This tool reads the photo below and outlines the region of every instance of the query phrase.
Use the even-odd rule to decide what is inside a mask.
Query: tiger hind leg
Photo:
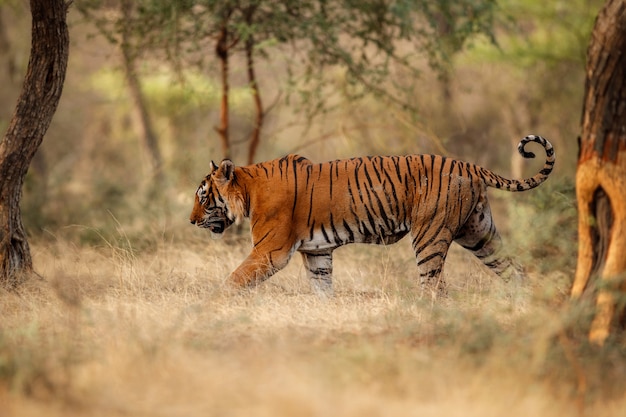
[[[459,232],[455,237],[456,242],[473,253],[481,262],[506,282],[513,280],[520,280],[524,278],[523,269],[504,253],[504,248],[501,237],[496,229],[488,202],[484,196],[483,196],[466,222]]]
[[[333,296],[332,275],[332,252],[312,253],[302,252],[303,262],[313,292],[321,298],[328,298]]]

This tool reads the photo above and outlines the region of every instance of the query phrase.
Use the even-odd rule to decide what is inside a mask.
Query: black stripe
[[[313,183],[310,194],[309,211],[307,218],[307,224],[310,224],[312,215],[313,208],[313,204],[314,190],[315,185]]]
[[[361,164],[357,164],[355,167],[354,172],[355,185],[357,189],[361,202],[363,202],[360,183],[359,179],[358,172],[360,165]]]
[[[434,252],[436,253],[432,253],[426,257],[421,259],[417,262],[417,265],[420,266],[438,257],[440,258],[444,258],[444,254],[440,252]]]
[[[495,229],[492,228],[488,234],[481,239],[480,239],[478,243],[471,247],[463,245],[463,247],[471,251],[475,252],[483,248],[487,243],[491,241],[494,235]]]
[[[399,158],[393,157],[395,158],[392,158],[393,165],[394,165],[397,178],[400,183],[402,183],[401,168],[400,170],[399,162]]]
[[[364,164],[363,170],[369,186],[371,188],[373,188],[373,182],[367,168],[368,164]]]
[[[390,188],[391,188],[390,192],[386,192],[384,193],[390,207],[397,207],[399,206],[399,202],[398,197],[396,193],[396,187],[387,170],[386,169],[382,171],[385,175],[388,181],[386,182],[388,183]],[[393,197],[393,201],[392,203],[392,199]]]
[[[329,166],[329,192],[330,200],[332,200],[333,196],[333,182],[332,169],[333,165],[332,161]],[[321,169],[320,170],[321,172]]]
[[[374,217],[373,217],[371,212],[366,205],[364,208],[369,221],[371,227],[372,233],[374,233],[376,229],[376,223]]]
[[[331,241],[327,233],[323,224],[321,224],[320,227],[320,229],[327,243],[331,243]]]
[[[492,261],[484,264],[486,265],[486,266],[492,269],[494,269],[506,263],[506,260],[501,258],[497,258]]]
[[[332,274],[332,268],[333,267],[329,268],[319,267],[321,268],[317,268],[313,269],[311,268],[307,269],[314,275],[321,276],[327,276]]]
[[[310,184],[313,167],[312,165],[307,165],[306,168],[306,174],[305,189],[308,189]]]
[[[269,235],[271,232],[271,230],[270,230],[260,239],[256,242],[254,244],[255,247],[262,243]]]
[[[382,168],[383,158],[379,156],[373,159],[372,160],[372,168],[373,168],[376,175],[379,183],[382,182],[382,177],[381,179],[380,170],[384,168]],[[376,161],[377,162],[379,166],[378,167],[374,165],[374,161]]]
[[[343,244],[341,237],[339,235],[334,223],[333,216],[331,212],[330,214],[330,226],[333,234],[333,238],[334,238],[336,244]]]
[[[349,242],[354,242],[354,234],[352,230],[344,218],[343,223],[343,225],[344,229],[348,232],[348,236]]]
[[[298,169],[297,171],[298,164],[298,160],[294,160],[293,162],[292,160],[292,166],[294,178],[293,180],[294,182],[294,198],[292,210],[292,218],[294,216],[298,199]]]
[[[357,204],[356,201],[355,196],[354,198],[353,188],[350,181],[350,178],[347,178],[347,191],[350,196],[351,202],[351,206],[355,206]]]

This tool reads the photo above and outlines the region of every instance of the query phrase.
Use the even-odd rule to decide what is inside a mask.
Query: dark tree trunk
[[[588,337],[593,341],[601,345],[610,333],[611,327],[623,321],[618,319],[623,315],[623,306],[618,305],[616,295],[626,296],[626,0],[608,0],[596,19],[588,51],[582,121],[582,130],[576,178],[577,197],[579,213],[579,248],[577,269],[572,289],[572,298],[578,298],[584,293],[589,293],[596,297],[597,311]]]
[[[220,125],[216,129],[220,137],[223,157],[229,159],[230,155],[229,128],[229,82],[228,78],[229,72],[229,52],[228,39],[227,20],[226,20],[220,32],[216,47],[216,54],[221,62],[222,90],[222,95],[220,113]]]
[[[0,285],[8,288],[16,286],[33,271],[32,260],[26,234],[21,219],[20,204],[23,182],[29,166],[50,124],[59,102],[65,77],[69,53],[69,34],[66,22],[66,15],[69,4],[62,0],[31,0],[32,28],[31,54],[21,94],[6,133],[0,145]]]

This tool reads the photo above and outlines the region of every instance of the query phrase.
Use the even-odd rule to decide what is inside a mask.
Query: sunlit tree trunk
[[[579,213],[579,248],[577,269],[572,289],[572,298],[578,298],[587,290],[595,296],[596,312],[589,334],[590,340],[602,345],[610,333],[612,326],[617,325],[623,330],[623,303],[617,303],[618,297],[626,297],[626,0],[608,0],[596,20],[588,51],[580,149],[576,177],[577,198]]]
[[[4,137],[0,143],[0,285],[6,288],[14,287],[33,271],[32,260],[26,234],[21,219],[20,203],[24,179],[30,164],[50,124],[59,102],[64,82],[69,53],[69,34],[66,22],[68,4],[63,0],[30,0],[32,19],[32,34],[30,58],[23,86],[16,108]]]

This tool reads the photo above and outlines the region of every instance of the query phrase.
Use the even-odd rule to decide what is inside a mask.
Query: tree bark
[[[69,54],[69,35],[66,19],[69,2],[62,0],[31,0],[32,30],[31,50],[29,62],[22,90],[6,133],[0,145],[0,285],[9,288],[14,287],[33,272],[32,260],[26,234],[21,219],[20,204],[23,182],[29,166],[50,124],[61,97]]]
[[[618,305],[617,296],[626,296],[626,0],[608,0],[596,19],[588,51],[579,156],[576,177],[577,201],[579,212],[579,247],[577,268],[571,294],[574,300],[587,293],[595,295],[596,311],[589,334],[590,341],[602,345],[623,314],[623,305]]]

